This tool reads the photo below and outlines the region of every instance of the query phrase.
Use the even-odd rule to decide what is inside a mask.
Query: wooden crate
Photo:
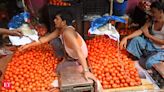
[[[158,71],[160,75],[164,78],[164,61],[160,62],[162,63],[154,64],[153,66],[156,70],[157,71]]]
[[[88,91],[92,92],[94,91],[93,82],[92,80],[88,80],[88,81],[84,78],[83,74],[79,72],[76,66],[70,66],[72,67],[68,67],[61,71],[60,73],[59,82],[60,92],[81,92],[85,91],[89,92]]]
[[[105,89],[104,92],[121,92],[119,91],[128,92],[132,92],[141,91],[141,92],[145,90],[154,90],[154,88],[155,86],[150,82],[146,79],[141,79],[142,85],[130,87],[117,88],[109,89]]]
[[[0,61],[0,71],[2,71],[2,76],[0,78],[0,89],[2,85],[3,85],[2,82],[7,66],[7,64],[11,61],[12,55],[11,53],[11,55],[7,55],[7,56],[1,58]]]

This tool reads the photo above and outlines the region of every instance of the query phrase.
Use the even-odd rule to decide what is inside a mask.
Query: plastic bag
[[[35,33],[33,34],[22,34],[25,35],[21,37],[17,36],[9,36],[9,40],[11,41],[12,45],[17,45],[15,46],[24,45],[30,43],[33,41],[38,41],[39,37],[37,31],[33,29],[30,30],[29,28],[30,32]],[[16,15],[12,18],[8,24],[8,28],[11,29],[17,29],[24,30],[22,29],[21,28],[26,21],[27,23],[30,17],[30,13],[25,11],[26,12],[19,13],[21,14]]]
[[[119,17],[115,16],[103,16],[103,17],[95,19],[91,24],[91,27],[88,32],[89,32],[89,34],[104,35],[108,35],[111,39],[118,40],[119,40],[120,36],[118,32],[114,26],[113,26],[109,23],[107,22],[110,20],[114,20],[118,22],[126,23],[126,20],[123,19]]]
[[[35,32],[35,34],[33,35],[28,35],[20,37],[18,36],[9,36],[9,40],[11,41],[12,45],[17,45],[15,46],[24,45],[30,43],[34,41],[38,41],[39,37],[37,31],[35,30],[31,30]]]
[[[12,17],[12,18],[8,24],[8,28],[10,29],[11,28],[15,29],[20,27],[23,23],[27,22],[30,17],[30,14],[27,12],[23,12],[19,14]]]
[[[95,20],[91,22],[91,31],[94,31],[95,29],[100,27],[106,24],[106,22],[107,24],[109,20],[114,20],[118,22],[126,23],[126,20],[123,19],[119,17],[115,16],[103,16],[103,17],[95,19]]]

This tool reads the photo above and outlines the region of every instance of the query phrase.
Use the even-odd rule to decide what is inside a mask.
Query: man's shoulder
[[[69,27],[68,28],[67,27],[63,33],[64,34],[73,34],[74,33],[74,29],[73,29]]]

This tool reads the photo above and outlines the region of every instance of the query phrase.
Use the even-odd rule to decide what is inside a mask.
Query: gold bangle
[[[84,72],[90,72],[89,68],[84,68]]]
[[[38,41],[41,45],[42,43],[39,38]]]

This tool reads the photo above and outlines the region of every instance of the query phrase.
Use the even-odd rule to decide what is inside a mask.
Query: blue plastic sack
[[[110,20],[114,20],[118,22],[125,23],[126,23],[126,20],[123,19],[117,16],[103,16],[103,17],[95,19],[95,20],[91,22],[91,30],[93,31],[98,28],[104,25]]]
[[[27,12],[23,12],[19,14],[12,17],[12,18],[8,24],[8,28],[15,28],[13,29],[19,28],[22,24],[26,22],[25,20],[29,19],[30,18],[30,14]]]

